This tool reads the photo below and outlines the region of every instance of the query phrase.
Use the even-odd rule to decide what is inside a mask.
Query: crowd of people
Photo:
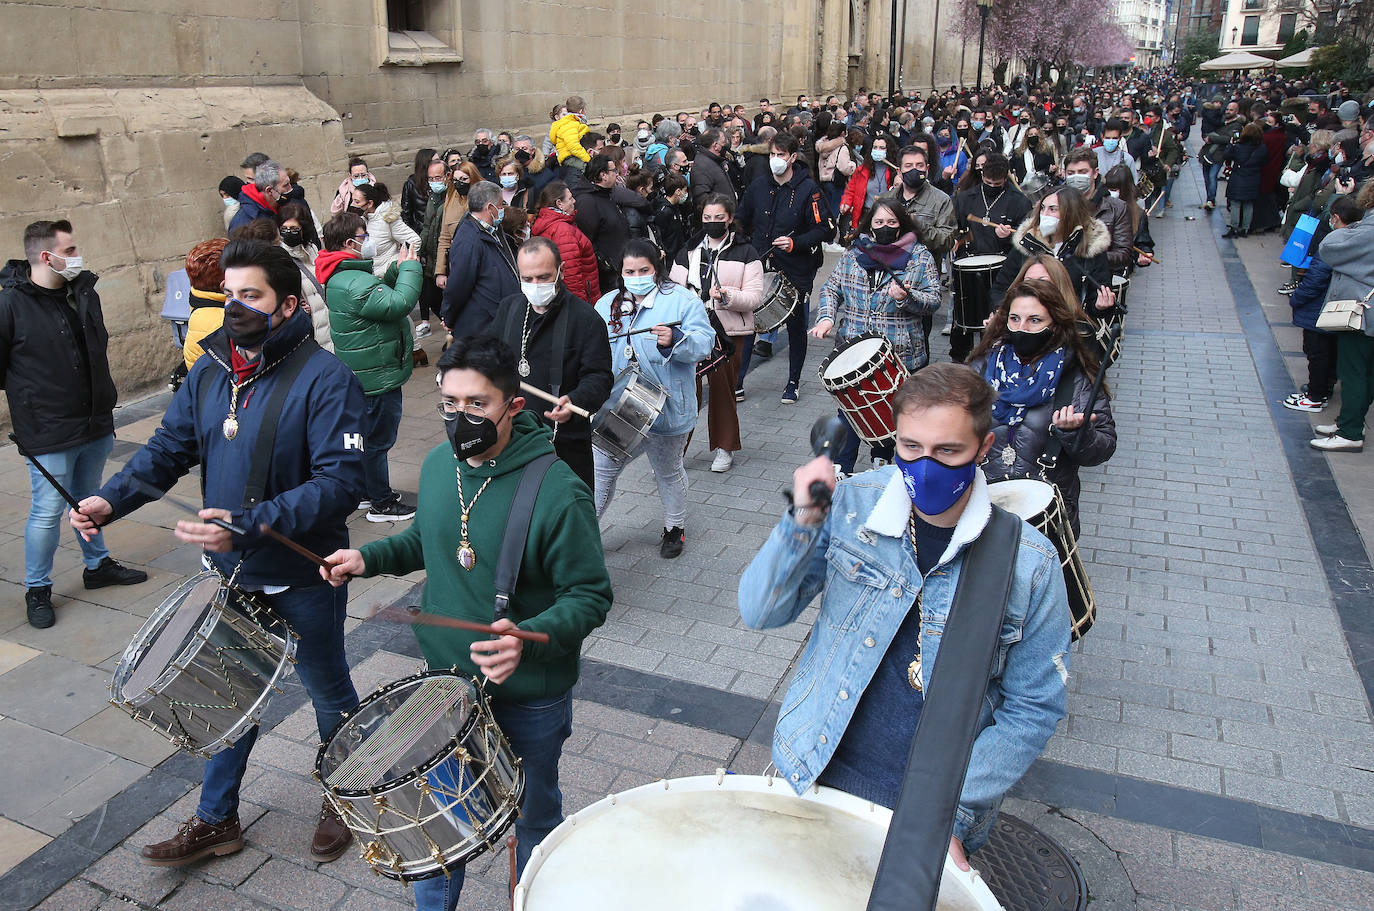
[[[597,529],[625,466],[645,454],[663,505],[662,558],[683,554],[692,510],[685,456],[705,407],[711,471],[729,472],[749,436],[736,405],[759,391],[749,372],[786,338],[785,406],[802,396],[809,343],[881,339],[906,380],[888,397],[894,424],[885,438],[864,437],[845,406],[846,442],[796,471],[792,504],[739,583],[741,616],[758,628],[790,622],[819,593],[822,611],[779,719],[773,761],[798,792],[817,781],[893,806],[943,624],[956,605],[963,562],[994,522],[992,487],[1005,479],[1041,479],[1059,490],[1072,531],[1079,532],[1079,468],[1105,463],[1117,448],[1110,389],[1101,379],[1118,352],[1130,275],[1155,263],[1149,218],[1165,219],[1195,123],[1209,211],[1225,176],[1231,238],[1317,219],[1308,263],[1287,284],[1312,371],[1289,406],[1318,412],[1340,380],[1344,407],[1312,446],[1358,450],[1374,388],[1374,344],[1365,332],[1323,333],[1314,322],[1322,301],[1373,291],[1374,112],[1338,87],[1266,81],[1206,89],[1162,70],[1103,77],[1069,91],[1027,83],[916,96],[798,96],[794,104],[720,105],[593,129],[585,100],[574,95],[551,110],[547,134],[477,129],[467,149],[421,149],[395,196],[361,157],[349,160],[322,222],[289,166],[258,152],[219,185],[227,236],[196,243],[185,258],[190,305],[179,386],[157,435],[102,485],[115,403],[98,300],[68,221],[38,221],[25,232],[25,256],[0,272],[0,364],[21,444],[81,500],[69,519],[80,534],[88,587],[144,581],[104,551],[98,528],[135,510],[199,463],[205,508],[175,530],[227,578],[266,597],[301,637],[296,668],[314,704],[322,739],[357,702],[342,649],[348,579],[426,570],[425,611],[489,622],[494,595],[502,607],[496,628],[547,632],[548,644],[428,627],[416,630],[429,665],[486,676],[499,724],[525,763],[518,863],[563,818],[556,778],[582,641],[606,620],[613,596]],[[1070,614],[1055,544],[1027,525],[1017,548],[995,672],[976,682],[987,695],[950,849],[958,863],[983,844],[1001,798],[1039,753],[1065,711]],[[210,758],[197,813],[170,839],[144,848],[146,862],[172,867],[242,848],[237,796],[254,737]],[[404,387],[435,333],[446,337],[437,368],[445,442],[424,459],[414,505],[391,487],[387,453],[398,441]],[[63,502],[36,472],[25,551],[30,623],[52,626],[51,564]],[[496,563],[524,473],[550,472],[531,507],[528,553],[515,592],[497,592]],[[587,417],[645,388],[662,394],[653,420],[622,445],[596,445]],[[320,862],[341,856],[352,836],[326,799],[311,850]],[[456,908],[462,869],[415,885],[419,909]],[[397,535],[352,550],[345,523],[357,508],[372,522],[412,522]],[[328,557],[324,571],[263,539],[260,522]],[[774,333],[756,333],[755,311],[777,300],[792,301]],[[948,307],[949,363],[934,363],[935,316]],[[871,443],[871,471],[856,471],[863,438]]]

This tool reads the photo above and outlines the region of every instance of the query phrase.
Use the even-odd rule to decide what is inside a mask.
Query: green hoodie
[[[368,577],[381,573],[403,575],[423,568],[428,573],[421,606],[426,612],[484,623],[492,621],[495,595],[494,574],[511,502],[524,467],[536,457],[554,451],[548,431],[530,411],[515,416],[512,437],[500,456],[475,468],[457,458],[447,440],[429,453],[421,468],[417,513],[408,530],[362,547]],[[584,484],[561,459],[550,467],[537,497],[521,571],[507,615],[523,629],[549,633],[549,644],[524,642],[521,662],[508,680],[487,690],[498,700],[524,702],[558,697],[572,688],[578,678],[580,649],[583,639],[604,622],[613,600],[592,498]],[[468,648],[484,634],[418,624],[413,629],[430,668],[456,667],[463,674],[478,674]],[[469,536],[477,561],[469,572],[457,564],[460,508],[454,469],[461,470],[464,497],[470,507]],[[487,479],[490,483],[474,504],[474,497]]]

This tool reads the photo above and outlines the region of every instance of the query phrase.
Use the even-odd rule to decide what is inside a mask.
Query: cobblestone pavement
[[[1121,446],[1110,464],[1084,472],[1083,543],[1100,609],[1097,625],[1073,653],[1069,716],[1008,808],[1070,847],[1102,908],[1195,911],[1268,907],[1374,909],[1374,726],[1321,552],[1326,524],[1313,524],[1284,445],[1295,426],[1265,404],[1273,397],[1242,298],[1253,293],[1219,222],[1197,210],[1199,181],[1191,165],[1165,220],[1151,222],[1164,264],[1136,274],[1125,354],[1110,376]],[[22,526],[28,503],[28,472],[10,448],[0,459],[0,621],[0,761],[10,771],[0,788],[0,908],[54,908],[392,909],[408,906],[404,888],[372,875],[354,855],[323,867],[309,861],[306,848],[319,802],[310,778],[317,738],[297,685],[275,703],[277,723],[258,743],[244,792],[248,846],[241,854],[177,872],[142,867],[138,846],[166,836],[191,811],[200,767],[108,706],[105,685],[118,656],[143,620],[197,564],[167,531],[179,515],[169,505],[152,504],[107,531],[112,553],[153,573],[143,587],[84,592],[78,555],[68,537],[58,555],[58,626],[32,631],[22,615]],[[691,489],[686,554],[672,562],[656,555],[662,518],[653,479],[642,459],[626,470],[602,530],[617,601],[607,625],[591,637],[562,775],[569,812],[612,792],[654,780],[726,768],[755,775],[765,769],[771,718],[813,617],[767,633],[743,629],[735,607],[737,579],[784,506],[782,496],[813,420],[834,408],[814,377],[815,349],[798,405],[779,405],[785,356],[758,366],[741,409],[745,448],[728,474],[711,474],[706,440],[695,438],[687,456]],[[360,622],[373,606],[408,596],[417,578],[356,581],[351,588],[350,652],[360,693],[419,668],[410,634]],[[443,435],[431,415],[431,372],[421,370],[406,388],[406,416],[392,461],[396,486],[413,491],[421,458]],[[503,907],[505,858],[488,856],[472,866],[462,908]],[[152,432],[161,410],[156,399],[125,413],[111,470]],[[1368,476],[1351,457],[1332,468],[1360,528],[1368,513]],[[1273,244],[1262,239],[1239,253],[1274,321],[1272,268],[1255,257]],[[1297,345],[1279,326],[1262,337],[1286,355]],[[388,532],[357,516],[355,542]],[[175,492],[194,500],[194,476]]]

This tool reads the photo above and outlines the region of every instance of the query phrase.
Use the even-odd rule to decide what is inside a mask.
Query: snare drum
[[[890,343],[883,335],[865,334],[841,345],[821,363],[819,372],[822,384],[837,400],[842,410],[859,437],[869,443],[879,443],[891,439],[895,433],[895,419],[891,404],[892,395],[909,374]]]
[[[796,310],[800,296],[796,288],[781,271],[765,272],[765,279],[769,284],[762,303],[754,312],[755,331],[760,334],[774,331],[783,326]]]
[[[333,731],[319,749],[315,774],[324,786],[326,797],[357,837],[362,858],[379,874],[406,882],[447,874],[493,847],[515,820],[524,788],[523,770],[494,720],[482,689],[469,680],[446,671],[432,671],[399,680],[372,693]]]
[[[861,911],[867,906],[892,811],[831,788],[815,787],[798,797],[781,778],[723,774],[673,779],[645,785],[606,798],[569,817],[534,849],[514,894],[514,911],[679,911],[767,909],[777,911]],[[946,857],[938,904],[940,911],[1001,911],[1000,905],[976,870],[965,873]]]
[[[957,259],[952,263],[954,292],[953,315],[955,327],[967,331],[982,331],[984,322],[996,308],[996,303],[992,299],[992,291],[997,274],[1006,260],[1004,255],[991,254],[970,256]]]
[[[218,573],[206,571],[188,580],[158,607],[140,629],[117,664],[110,687],[112,703],[167,738],[180,749],[205,757],[227,748],[259,722],[272,694],[281,692],[280,683],[295,661],[296,637],[276,622],[281,635],[268,631],[251,613],[267,621],[266,608],[250,594],[232,587]]]
[[[1096,617],[1096,605],[1090,582],[1060,493],[1053,484],[1033,479],[1008,479],[989,483],[989,495],[993,503],[1017,515],[1037,528],[1053,543],[1059,556],[1068,594],[1073,640],[1080,639],[1091,627]]]
[[[629,461],[638,447],[645,439],[651,427],[661,414],[668,398],[668,393],[633,367],[626,367],[618,376],[607,401],[591,421],[593,444],[607,455],[619,461]]]

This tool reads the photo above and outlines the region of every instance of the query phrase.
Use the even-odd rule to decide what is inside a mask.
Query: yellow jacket
[[[552,124],[548,136],[555,146],[559,162],[564,163],[574,157],[586,162],[590,161],[590,156],[579,140],[588,132],[589,128],[579,115],[568,113]]]
[[[188,321],[186,338],[183,345],[184,359],[188,372],[203,352],[201,341],[207,336],[222,326],[224,319],[224,306],[226,295],[222,293],[208,292],[191,289],[191,296],[196,299]]]

